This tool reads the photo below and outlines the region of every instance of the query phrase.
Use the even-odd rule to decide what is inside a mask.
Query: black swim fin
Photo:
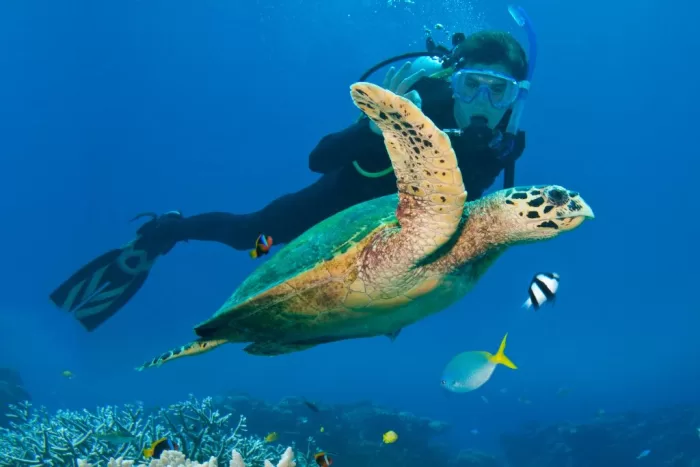
[[[147,278],[155,258],[149,260],[147,253],[134,247],[135,241],[133,241],[121,248],[112,250],[95,259],[80,269],[50,294],[50,299],[60,308],[68,312],[72,312],[87,331],[92,331],[121,309],[141,287]]]

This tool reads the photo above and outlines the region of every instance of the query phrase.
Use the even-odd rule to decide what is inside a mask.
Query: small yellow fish
[[[64,370],[61,374],[62,374],[62,376],[68,379],[72,379],[74,375],[73,374],[72,372],[68,370]]]
[[[383,442],[386,444],[390,444],[396,442],[398,438],[398,436],[395,432],[391,430],[383,434]]]
[[[326,430],[325,429],[322,425],[320,428],[320,432],[322,433]]]
[[[265,436],[264,441],[268,443],[276,441],[278,439],[278,435],[277,432],[272,432]]]

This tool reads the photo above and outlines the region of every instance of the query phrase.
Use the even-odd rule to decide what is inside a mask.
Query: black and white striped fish
[[[553,302],[559,286],[559,282],[560,276],[556,273],[538,273],[533,277],[528,290],[529,298],[524,302],[523,307],[528,308],[533,307],[536,311],[544,304],[548,301]]]

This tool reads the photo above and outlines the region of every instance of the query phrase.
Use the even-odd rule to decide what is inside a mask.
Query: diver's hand
[[[417,72],[410,74],[411,62],[407,61],[397,72],[395,67],[391,67],[385,76],[382,87],[408,99],[421,109],[422,100],[418,92],[414,90],[407,92],[413,85],[427,74],[425,69],[422,69]],[[370,129],[375,133],[381,135],[381,131],[374,122],[370,119]]]
[[[170,211],[160,215],[152,212],[144,213],[135,216],[132,220],[136,220],[142,217],[151,217],[151,219],[140,227],[137,231],[136,247],[146,251],[151,259],[169,252],[180,239],[179,232],[179,228],[184,218],[182,214],[178,211]]]

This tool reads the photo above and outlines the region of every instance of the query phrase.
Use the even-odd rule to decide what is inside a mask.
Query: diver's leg
[[[185,218],[178,228],[180,240],[194,240],[215,241],[226,244],[238,250],[249,250],[254,247],[256,238],[260,234],[271,236],[274,244],[283,244],[289,242],[314,225],[328,217],[348,207],[342,187],[338,184],[339,176],[336,172],[324,175],[314,183],[299,191],[281,196],[257,212],[246,214],[234,214],[218,212],[201,214]]]

